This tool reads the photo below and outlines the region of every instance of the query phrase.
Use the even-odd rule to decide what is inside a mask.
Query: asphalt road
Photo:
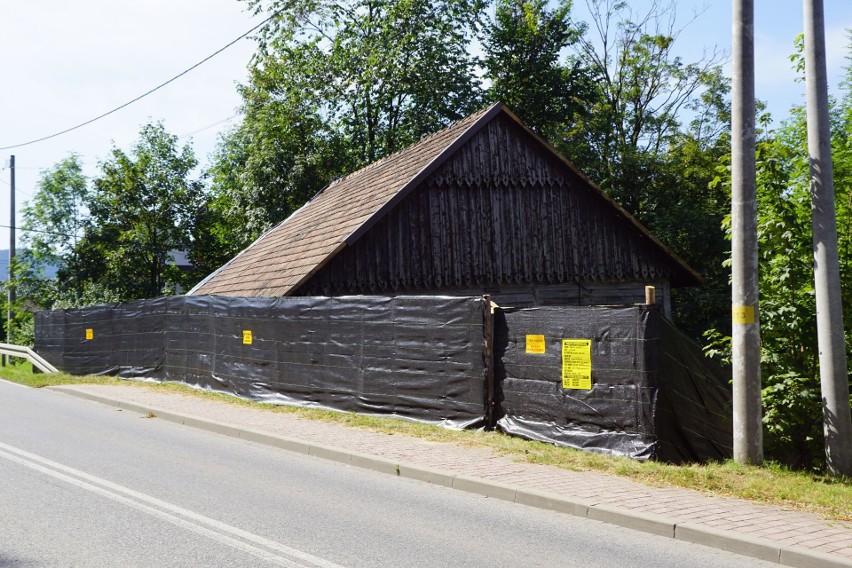
[[[367,567],[616,567],[755,567],[775,565],[700,546],[557,513],[544,511],[369,471],[188,428],[46,390],[27,389],[0,380],[0,567],[60,566],[218,566]]]

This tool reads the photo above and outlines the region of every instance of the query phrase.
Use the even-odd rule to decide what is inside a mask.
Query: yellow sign
[[[86,328],[85,331],[85,339],[88,340],[93,340],[94,335],[93,330],[92,328]]]
[[[544,354],[546,350],[546,346],[545,339],[544,335],[526,335],[526,348],[525,352],[532,354]]]
[[[592,387],[591,376],[592,367],[591,362],[591,345],[592,341],[587,339],[564,339],[562,342],[562,381],[564,389],[570,389],[591,390]]]
[[[736,324],[755,324],[755,306],[732,306],[732,322]]]
[[[244,330],[242,331],[243,335],[243,344],[246,345],[251,345],[253,340],[252,337],[252,331],[250,330]]]

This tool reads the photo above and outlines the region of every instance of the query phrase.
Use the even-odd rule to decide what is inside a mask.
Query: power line
[[[181,139],[189,137],[224,123],[230,121],[240,115],[238,113],[228,117],[207,125],[199,128],[195,130],[184,134],[178,135],[178,139]]]
[[[69,237],[74,238],[83,238],[79,235],[67,234],[63,233],[32,229],[18,227],[14,227],[9,225],[0,224],[0,228],[4,228],[13,229],[23,232],[31,232],[50,235],[57,236]]]
[[[164,82],[129,101],[104,113],[77,125],[44,137],[21,143],[4,147],[0,147],[0,151],[12,149],[30,145],[47,140],[51,139],[86,126],[110,115],[136,102],[173,82],[206,62],[235,44],[276,17],[276,16],[285,9],[282,8],[252,28],[224,46],[185,70]]]

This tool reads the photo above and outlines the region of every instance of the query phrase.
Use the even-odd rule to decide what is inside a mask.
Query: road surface
[[[77,567],[185,566],[394,567],[635,567],[756,567],[777,565],[577,517],[527,507],[382,474],[193,429],[43,389],[29,389],[0,380],[0,567],[72,566]]]

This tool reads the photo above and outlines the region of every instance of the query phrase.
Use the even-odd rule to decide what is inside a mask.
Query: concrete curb
[[[795,547],[785,547],[775,542],[686,522],[680,523],[670,518],[605,504],[588,503],[581,500],[433,469],[426,467],[257,431],[148,406],[133,403],[60,386],[48,387],[48,389],[144,415],[153,414],[156,418],[215,433],[374,471],[538,508],[587,518],[648,533],[685,541],[797,568],[852,568],[852,560]]]

